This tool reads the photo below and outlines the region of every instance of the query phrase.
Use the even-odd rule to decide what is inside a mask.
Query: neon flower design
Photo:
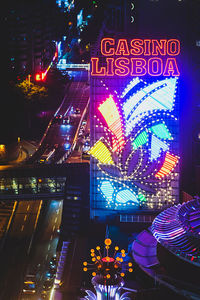
[[[153,82],[148,85],[138,78],[134,78],[125,88],[121,93],[120,98],[113,94],[107,96],[103,102],[97,108],[97,122],[99,127],[103,128],[101,137],[97,140],[88,152],[93,158],[101,174],[98,187],[101,194],[107,202],[107,207],[120,208],[129,205],[136,207],[147,201],[149,195],[156,195],[162,187],[162,182],[170,183],[171,177],[178,162],[178,158],[172,151],[174,142],[173,129],[177,120],[173,114],[177,81],[177,77],[172,77]]]
[[[105,246],[102,250],[100,246],[96,246],[96,249],[90,249],[91,261],[91,264],[86,261],[83,262],[83,272],[91,271],[92,275],[92,279],[91,281],[96,291],[96,294],[89,290],[86,290],[87,296],[80,299],[95,300],[104,300],[111,299],[126,300],[131,300],[131,294],[127,292],[123,293],[121,289],[124,284],[124,278],[127,271],[131,273],[135,270],[132,263],[128,257],[124,249],[120,250],[118,246],[112,247],[112,241],[110,238],[106,238],[104,242]]]

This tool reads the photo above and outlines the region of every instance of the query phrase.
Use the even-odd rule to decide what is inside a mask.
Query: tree
[[[38,85],[33,83],[26,79],[25,80],[18,84],[16,84],[16,88],[21,92],[26,99],[31,101],[36,100],[42,99],[47,97],[47,88],[46,88],[43,86]]]

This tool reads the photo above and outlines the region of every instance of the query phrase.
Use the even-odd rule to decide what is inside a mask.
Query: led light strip
[[[139,83],[142,81],[138,78],[140,77],[137,77],[135,78],[131,81],[130,82],[126,87],[123,92],[122,91],[121,98],[122,98],[134,87]]]
[[[125,142],[124,137],[121,118],[117,107],[115,101],[114,103],[113,97],[111,94],[98,108],[105,120],[108,126],[111,131],[116,136],[120,146],[120,148],[121,150]]]
[[[101,162],[101,163],[110,165],[114,165],[114,163],[112,159],[111,153],[104,143],[100,140],[95,143],[95,145],[87,152],[90,154]]]
[[[155,174],[155,177],[160,178],[161,178],[169,174],[173,169],[176,165],[178,161],[178,157],[174,156],[168,152],[167,151],[163,165],[159,171]]]

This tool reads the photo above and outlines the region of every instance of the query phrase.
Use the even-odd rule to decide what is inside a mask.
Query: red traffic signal
[[[38,81],[43,81],[45,79],[45,75],[47,75],[43,72],[39,73],[38,72],[35,76],[35,80]]]

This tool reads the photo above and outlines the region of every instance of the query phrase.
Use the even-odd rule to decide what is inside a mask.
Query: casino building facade
[[[91,119],[91,147],[89,151],[91,158],[91,218],[103,218],[121,213],[132,213],[136,211],[154,211],[163,209],[179,202],[179,98],[178,87],[179,83],[178,56],[180,49],[180,43],[176,40],[156,40],[151,46],[151,56],[147,55],[143,52],[136,56],[136,45],[134,40],[128,42],[124,39],[109,39],[103,38],[100,45],[101,51],[99,57],[92,58],[91,83],[91,102],[90,107]],[[165,77],[161,71],[159,62],[165,62]],[[151,70],[144,69],[152,58]],[[130,72],[127,59],[129,60],[132,67]],[[168,63],[172,58],[175,63]],[[128,50],[128,44],[133,46]],[[115,43],[116,49],[112,48]]]

